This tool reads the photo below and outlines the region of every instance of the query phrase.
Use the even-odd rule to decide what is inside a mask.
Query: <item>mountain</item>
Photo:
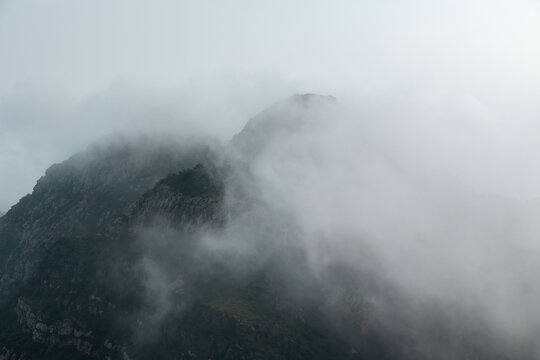
[[[288,99],[276,103],[264,111],[249,120],[245,127],[231,140],[231,144],[234,149],[245,156],[252,158],[261,153],[265,147],[272,143],[275,139],[287,133],[300,131],[307,126],[313,125],[320,121],[328,120],[331,115],[335,116],[338,109],[337,102],[335,98],[331,96],[324,96],[313,94],[304,94],[300,95],[296,95]]]
[[[57,165],[53,165],[37,183],[33,191],[0,218],[0,359],[407,359],[430,358],[444,350],[446,358],[497,359],[507,358],[491,348],[491,337],[476,334],[460,314],[441,314],[438,308],[410,303],[390,282],[367,269],[359,273],[357,264],[333,262],[314,269],[309,252],[303,244],[302,231],[286,213],[264,201],[269,195],[258,186],[252,167],[265,149],[292,132],[302,133],[306,128],[329,121],[329,116],[338,106],[334,98],[308,94],[296,96],[276,104],[255,117],[225,146],[206,140],[137,137],[107,139]],[[413,325],[405,314],[421,312],[431,321]],[[420,353],[417,339],[430,338],[429,351]]]
[[[241,213],[242,205],[224,207],[225,183],[230,177],[230,165],[221,166],[212,144],[164,141],[142,137],[136,139],[116,138],[103,141],[59,164],[53,165],[37,183],[32,193],[21,199],[0,221],[0,286],[1,302],[0,359],[93,358],[225,358],[311,358],[317,354],[329,358],[350,358],[350,348],[329,330],[332,325],[319,316],[307,317],[315,309],[301,309],[289,299],[279,297],[281,288],[287,285],[283,274],[272,274],[275,264],[239,275],[208,249],[200,249],[201,231],[218,236],[231,217]],[[255,134],[250,130],[239,135],[239,141]],[[305,264],[304,254],[294,254]]]
[[[47,249],[60,237],[75,234],[86,234],[95,232],[105,227],[119,216],[126,214],[140,196],[160,178],[180,168],[191,166],[206,159],[209,155],[208,145],[190,144],[165,139],[159,142],[142,137],[138,139],[117,138],[96,144],[86,151],[78,154],[62,163],[51,166],[35,186],[32,194],[23,197],[0,221],[0,303],[4,301],[20,281],[24,281],[34,274]]]

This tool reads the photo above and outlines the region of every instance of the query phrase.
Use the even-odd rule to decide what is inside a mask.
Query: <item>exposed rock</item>
[[[176,140],[159,141],[142,138],[135,141],[123,139],[97,144],[85,151],[74,156],[62,163],[51,166],[46,173],[37,183],[32,193],[22,198],[5,216],[0,218],[0,304],[5,302],[18,282],[29,278],[36,270],[47,249],[57,238],[74,234],[88,234],[110,225],[112,221],[122,215],[127,215],[138,198],[161,178],[170,173],[191,166],[208,158],[209,152],[207,145],[190,142],[184,144]]]

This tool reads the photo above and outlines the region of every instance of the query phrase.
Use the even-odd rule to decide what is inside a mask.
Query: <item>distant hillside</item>
[[[59,237],[92,233],[104,228],[119,216],[127,215],[138,198],[161,178],[169,173],[207,161],[210,155],[209,144],[200,144],[185,140],[155,139],[140,137],[135,139],[119,137],[109,139],[99,143],[61,163],[51,166],[35,186],[32,193],[22,198],[0,221],[0,304],[10,295],[18,282],[29,278],[35,272],[47,250]]]

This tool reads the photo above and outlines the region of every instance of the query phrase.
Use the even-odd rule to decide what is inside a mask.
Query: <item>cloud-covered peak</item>
[[[333,96],[329,95],[322,95],[310,93],[303,94],[296,94],[284,101],[296,102],[303,105],[310,105],[314,103],[336,103],[337,99]]]
[[[240,133],[234,136],[231,142],[233,147],[242,154],[252,157],[261,152],[266,146],[277,138],[281,138],[287,134],[301,132],[308,126],[313,126],[327,119],[333,118],[339,107],[335,97],[312,94],[297,94],[275,103],[265,110],[250,119]]]

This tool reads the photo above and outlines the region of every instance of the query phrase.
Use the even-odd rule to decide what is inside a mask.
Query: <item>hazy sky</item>
[[[378,1],[241,1],[112,1],[0,0],[0,179],[0,208],[5,210],[30,189],[52,162],[58,162],[102,135],[135,121],[142,123],[160,119],[177,124],[187,123],[224,139],[239,131],[245,120],[275,101],[300,91],[333,94],[346,103],[362,108],[365,104],[378,107],[379,130],[389,126],[383,136],[394,141],[401,135],[394,126],[409,128],[409,134],[428,132],[425,136],[415,135],[427,145],[441,143],[436,135],[449,129],[459,135],[447,137],[450,152],[461,152],[459,158],[441,159],[451,163],[449,167],[474,185],[524,199],[540,195],[540,170],[534,155],[540,150],[538,116],[540,112],[540,2],[530,0]],[[486,170],[480,174],[476,170],[479,161]],[[485,183],[489,178],[498,178],[497,182]],[[397,148],[408,143],[397,141]],[[388,109],[387,117],[379,110]]]
[[[513,84],[518,82],[530,85],[538,79],[540,71],[536,65],[540,52],[537,39],[540,29],[538,1],[461,1],[396,0],[366,1],[238,1],[28,1],[6,2],[2,8],[0,31],[2,94],[8,94],[16,84],[37,84],[58,88],[76,96],[86,95],[101,90],[113,81],[136,80],[148,85],[168,84],[229,69],[249,73],[266,73],[318,83],[330,90],[343,86],[384,88],[390,83],[409,87],[426,82],[446,87],[460,86],[473,80],[468,90],[497,86],[502,81]]]

